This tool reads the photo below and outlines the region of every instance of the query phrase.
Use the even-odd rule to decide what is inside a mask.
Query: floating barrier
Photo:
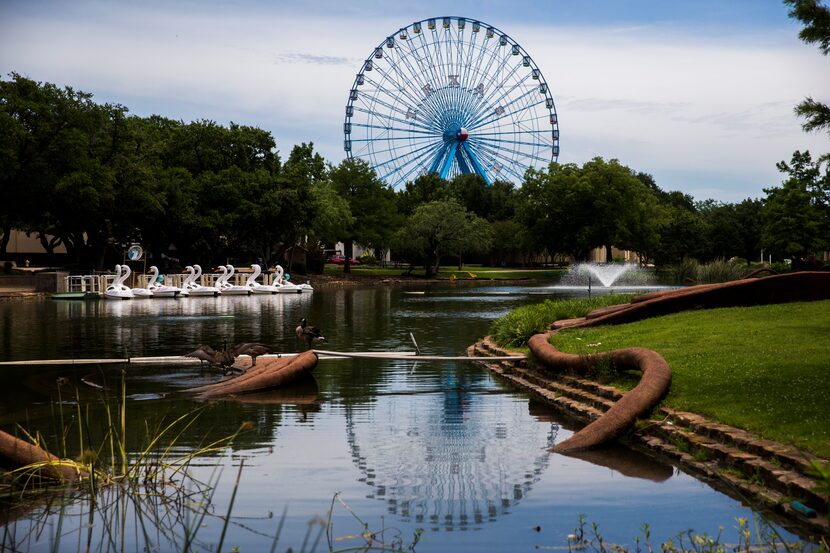
[[[181,356],[156,356],[154,357],[136,357],[109,359],[63,359],[41,360],[25,360],[0,362],[0,366],[25,366],[84,365],[127,364],[141,366],[163,365],[200,366],[205,362],[196,358]],[[481,357],[457,356],[444,356],[422,355],[412,351],[350,352],[341,352],[322,350],[313,350],[318,356],[320,360],[347,359],[345,358],[427,361],[481,361]],[[257,359],[274,359],[297,356],[299,353],[272,354],[260,355]],[[525,359],[524,355],[497,357],[487,357],[487,361],[500,360],[509,360],[516,361]],[[243,359],[250,357],[244,355],[238,358]]]

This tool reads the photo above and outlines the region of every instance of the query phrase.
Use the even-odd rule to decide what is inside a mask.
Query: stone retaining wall
[[[812,461],[827,462],[807,452],[782,444],[763,439],[743,430],[710,421],[699,415],[661,407],[622,437],[624,442],[666,459],[730,496],[766,513],[779,523],[808,539],[828,535],[828,497],[816,491],[817,482],[806,475]],[[529,361],[480,362],[489,370],[565,413],[586,423],[594,422],[625,395],[620,390],[579,376],[555,373]],[[516,355],[496,345],[487,337],[468,348],[468,355],[482,357]],[[793,501],[797,501],[816,511],[816,517],[806,517],[793,507]]]

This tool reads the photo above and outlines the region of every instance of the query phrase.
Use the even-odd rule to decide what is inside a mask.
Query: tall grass
[[[123,376],[117,398],[103,398],[103,438],[90,434],[90,416],[76,389],[70,417],[64,415],[62,402],[58,402],[54,415],[61,425],[56,431],[61,463],[73,466],[89,476],[79,481],[49,488],[38,485],[32,475],[41,467],[31,466],[0,474],[0,514],[4,519],[0,533],[0,551],[25,551],[47,540],[49,551],[94,551],[123,553],[133,551],[222,552],[233,539],[229,529],[253,532],[261,538],[257,550],[276,552],[288,511],[277,521],[274,534],[260,532],[232,519],[245,462],[240,460],[229,502],[222,515],[213,501],[222,467],[217,465],[205,482],[194,476],[191,465],[198,457],[227,449],[240,434],[253,429],[253,423],[243,422],[233,434],[216,439],[205,438],[202,446],[183,452],[180,443],[206,408],[202,407],[172,419],[145,425],[146,443],[141,450],[131,452],[128,447],[126,387]],[[374,531],[336,494],[327,518],[316,517],[308,524],[303,542],[297,553],[313,553],[322,548],[331,553],[352,551],[375,552],[412,552],[420,538],[420,530],[407,542],[395,528],[384,527]],[[360,531],[341,536],[334,536],[333,521],[335,502],[345,508],[360,524]],[[30,433],[20,427],[21,434],[44,449],[47,440],[38,433]],[[218,528],[218,542],[206,539],[199,530],[206,527]],[[73,446],[67,443],[70,428],[62,426],[66,420],[73,420]],[[74,459],[69,458],[75,446],[82,453]]]
[[[749,271],[744,259],[732,261],[723,259],[717,259],[702,265],[693,259],[685,259],[679,263],[671,267],[672,278],[676,284],[702,284],[726,282],[743,278]]]
[[[652,544],[651,529],[648,524],[643,524],[641,528],[642,536],[635,537],[633,545],[611,543],[605,538],[597,523],[587,524],[585,515],[580,514],[578,525],[566,538],[567,546],[540,547],[546,549],[565,550],[569,553],[581,552],[586,553],[653,553],[658,550],[667,553],[805,553],[811,552],[820,553],[828,552],[828,542],[825,536],[815,544],[798,541],[789,543],[775,527],[756,517],[753,521],[740,517],[735,520],[736,542],[728,543],[723,537],[724,526],[719,527],[718,534],[698,533],[691,529],[678,533],[672,538],[658,545]]]
[[[612,294],[587,298],[546,300],[539,304],[530,305],[521,307],[505,315],[493,322],[490,328],[490,334],[496,343],[505,347],[524,347],[531,336],[547,329],[551,323],[558,320],[581,317],[595,309],[629,302],[633,295],[629,294]]]

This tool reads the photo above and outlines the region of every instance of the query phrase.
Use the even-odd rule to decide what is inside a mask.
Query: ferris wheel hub
[[[466,141],[469,137],[469,133],[467,129],[463,127],[460,127],[456,132],[456,139],[460,142]]]

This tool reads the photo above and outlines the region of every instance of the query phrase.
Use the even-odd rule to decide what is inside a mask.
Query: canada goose
[[[219,351],[214,350],[210,345],[202,345],[192,352],[185,355],[187,357],[194,357],[207,362],[212,366],[219,366],[223,368],[226,374],[236,369],[233,366],[237,357],[241,355],[249,355],[252,359],[252,366],[256,364],[256,360],[257,356],[270,353],[270,348],[260,343],[243,343],[235,346],[229,350],[225,347]]]
[[[307,343],[308,349],[312,349],[312,344],[326,341],[326,338],[322,334],[320,329],[315,326],[311,326],[307,325],[307,319],[303,318],[295,330],[297,337]]]

